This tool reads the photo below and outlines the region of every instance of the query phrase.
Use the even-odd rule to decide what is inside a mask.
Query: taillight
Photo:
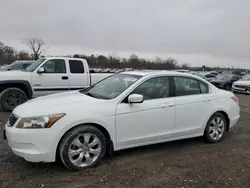
[[[239,104],[239,98],[235,96],[231,97],[231,98],[235,103]]]

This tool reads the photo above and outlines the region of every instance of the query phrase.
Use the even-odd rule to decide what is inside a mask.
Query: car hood
[[[14,109],[13,113],[21,117],[28,117],[35,116],[52,114],[59,113],[73,113],[77,111],[86,112],[86,111],[91,112],[96,111],[94,110],[99,110],[102,108],[99,106],[105,106],[105,103],[108,103],[108,101],[94,98],[81,93],[78,91],[74,91],[72,92],[68,92],[51,95],[30,100]]]
[[[250,81],[245,81],[241,80],[233,83],[236,85],[245,85],[250,86]]]
[[[7,80],[26,80],[30,78],[31,74],[31,72],[27,72],[18,70],[14,70],[12,71],[4,71],[0,72],[0,81]]]

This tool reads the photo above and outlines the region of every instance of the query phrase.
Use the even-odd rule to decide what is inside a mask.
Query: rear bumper
[[[240,116],[241,115],[239,115],[231,119],[230,120],[230,124],[229,128],[231,128],[236,125],[239,120]]]

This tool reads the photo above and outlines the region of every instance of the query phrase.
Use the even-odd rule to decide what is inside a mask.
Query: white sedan
[[[103,157],[107,153],[123,149],[187,138],[203,136],[208,141],[212,143],[222,141],[227,131],[236,124],[240,116],[240,110],[237,97],[232,93],[218,89],[208,82],[198,77],[188,74],[173,72],[161,71],[163,72],[126,72],[113,75],[85,90],[64,93],[47,96],[31,100],[19,106],[14,110],[7,123],[4,130],[10,147],[14,153],[28,161],[35,162],[54,162],[58,155],[66,167],[72,170],[80,170],[97,164]]]

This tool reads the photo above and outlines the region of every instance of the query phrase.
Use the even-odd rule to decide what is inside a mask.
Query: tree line
[[[91,67],[96,68],[122,68],[145,69],[159,69],[170,70],[179,68],[184,69],[188,69],[190,68],[187,64],[179,65],[175,59],[170,58],[162,59],[158,57],[154,60],[150,60],[139,58],[136,54],[132,54],[129,58],[120,58],[111,56],[97,55],[80,55],[76,54],[71,57],[83,58],[87,60]],[[43,51],[45,43],[42,39],[34,38],[26,40],[22,42],[27,45],[31,51],[31,53],[23,50],[19,51],[10,46],[4,44],[4,43],[0,42],[0,65],[6,64],[10,64],[12,62],[16,60],[37,60],[41,55]]]
[[[43,48],[45,44],[43,40],[38,38],[31,38],[23,41],[23,43],[27,45],[30,48],[31,52],[30,54],[29,52],[22,50],[17,50],[12,47],[8,45],[6,45],[2,42],[0,40],[0,65],[9,64],[16,60],[37,60],[40,56],[43,51]]]
[[[32,58],[28,52],[24,51],[18,51],[13,48],[13,47],[6,45],[0,41],[0,65],[8,64],[16,60],[28,60],[32,59]]]
[[[89,55],[91,56],[85,55],[80,55],[76,54],[72,57],[86,59],[89,64],[92,68],[116,68],[121,69],[126,68],[141,69],[170,70],[179,68],[184,69],[188,69],[190,68],[187,64],[179,65],[177,61],[176,60],[171,58],[163,59],[162,59],[158,57],[154,60],[150,60],[142,58],[139,58],[136,54],[132,54],[129,58],[121,58],[112,56],[96,55]]]
[[[87,60],[91,68],[112,68],[121,69],[125,68],[142,69],[166,70],[184,69],[200,71],[203,68],[199,67],[192,67],[187,64],[182,64],[178,63],[175,59],[169,57],[165,59],[157,57],[153,60],[138,57],[136,54],[132,54],[129,58],[121,58],[112,56],[98,55],[84,55],[76,54],[72,56],[66,56],[69,57],[82,58]],[[28,52],[23,50],[19,51],[10,46],[6,45],[0,41],[0,65],[6,64],[10,64],[12,62],[16,60],[36,60],[41,56],[44,49],[45,43],[42,39],[36,38],[32,38],[23,41],[29,48],[31,52]],[[227,68],[214,67],[206,67],[207,72],[208,71],[216,69],[216,70],[221,69],[226,69]],[[64,56],[66,55],[61,55]]]

